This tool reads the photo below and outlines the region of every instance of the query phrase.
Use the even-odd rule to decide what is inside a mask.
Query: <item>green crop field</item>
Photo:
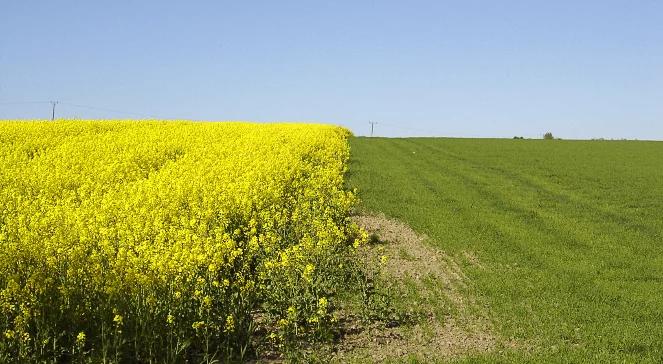
[[[636,141],[589,141],[415,138],[400,139],[354,138],[351,142],[349,185],[358,189],[364,211],[383,213],[408,224],[415,230],[428,236],[430,244],[463,262],[462,270],[470,279],[464,294],[474,297],[485,311],[500,341],[516,344],[459,359],[495,361],[578,362],[663,362],[663,143]],[[471,264],[461,258],[470,254],[481,263]]]

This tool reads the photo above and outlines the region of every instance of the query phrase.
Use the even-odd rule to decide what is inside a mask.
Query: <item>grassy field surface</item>
[[[513,348],[476,354],[467,360],[574,362],[663,362],[663,143],[628,141],[569,141],[421,138],[397,139],[353,138],[351,142],[350,186],[358,188],[364,209],[399,219],[430,238],[429,243],[462,262],[463,271],[471,279],[464,294],[474,297],[486,311],[498,336],[504,341],[517,343]],[[468,257],[478,260],[479,264],[471,264]]]

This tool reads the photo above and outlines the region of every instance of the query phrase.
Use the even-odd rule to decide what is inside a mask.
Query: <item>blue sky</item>
[[[56,109],[59,117],[86,118],[181,118],[201,120],[307,121],[341,124],[364,136],[370,130],[369,121],[377,121],[376,135],[389,136],[538,137],[547,131],[564,138],[620,138],[663,139],[663,2],[657,0],[623,1],[295,1],[4,1],[0,5],[0,118],[45,118],[50,116],[49,100],[63,101]]]

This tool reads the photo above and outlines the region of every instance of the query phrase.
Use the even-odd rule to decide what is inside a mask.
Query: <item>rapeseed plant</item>
[[[0,358],[13,358],[19,361],[50,361],[82,356],[107,362],[136,361],[166,362],[234,360],[250,353],[257,312],[266,318],[269,338],[288,346],[287,341],[304,336],[314,337],[327,330],[332,321],[335,294],[343,284],[342,268],[364,237],[348,217],[356,197],[343,186],[348,156],[347,129],[325,125],[112,121],[0,122],[0,333]]]

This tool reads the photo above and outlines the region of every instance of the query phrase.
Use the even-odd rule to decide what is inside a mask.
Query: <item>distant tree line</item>
[[[555,138],[551,132],[546,132],[543,137],[544,140],[554,140]],[[526,139],[522,136],[514,136],[513,139],[515,140],[519,140]],[[561,139],[562,138],[558,138],[557,139]]]

